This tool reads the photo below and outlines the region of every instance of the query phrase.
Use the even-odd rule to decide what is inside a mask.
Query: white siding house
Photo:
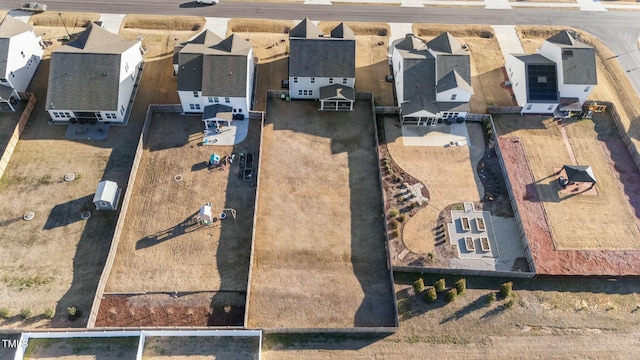
[[[19,94],[26,91],[40,63],[43,54],[43,50],[41,46],[41,38],[35,34],[33,27],[19,20],[7,15],[0,24],[0,101],[11,103],[14,100],[20,99]]]
[[[125,41],[96,24],[92,24],[76,39],[52,53],[46,103],[46,108],[54,124],[85,122],[123,123],[131,106],[135,83],[142,68],[141,41]]]
[[[391,63],[392,63],[397,102],[401,109],[401,124],[435,125],[444,121],[450,122],[464,119],[469,111],[469,100],[473,94],[473,90],[470,84],[470,57],[453,36],[446,32],[427,43],[411,34],[407,34],[405,38],[397,40],[392,43]]]
[[[324,36],[317,26],[310,19],[305,19],[289,32],[290,41],[289,72],[289,90],[291,99],[320,99],[320,88],[337,85],[354,88],[355,84],[355,37],[353,32],[346,24],[341,23],[332,30],[330,36]]]
[[[580,111],[587,98],[597,84],[597,79],[594,49],[578,41],[568,31],[563,31],[547,39],[537,54],[508,54],[505,65],[512,89],[518,105],[522,107],[522,113],[550,114],[558,111]]]
[[[249,42],[235,35],[222,39],[207,29],[186,43],[180,44],[175,51],[174,62],[174,71],[178,77],[178,93],[184,113],[204,113],[207,106],[214,105],[223,105],[231,108],[232,113],[237,117],[245,117],[252,108],[252,101],[254,73],[254,67],[253,51]]]

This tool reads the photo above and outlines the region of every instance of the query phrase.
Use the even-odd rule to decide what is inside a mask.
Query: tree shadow
[[[453,314],[442,320],[441,319],[440,325],[451,321],[455,321],[460,319],[469,314],[486,306],[486,296],[482,296],[471,302],[462,308],[458,310]]]
[[[52,209],[43,227],[43,230],[48,230],[68,225],[83,220],[80,215],[83,212],[93,210],[95,209],[92,202],[93,195],[89,195],[84,197],[61,204],[55,205]]]
[[[196,217],[198,213],[197,211],[178,224],[170,228],[166,229],[145,237],[137,241],[136,246],[136,250],[140,250],[146,248],[160,244],[160,243],[185,234],[207,228],[207,225],[199,223]]]
[[[498,305],[492,309],[489,310],[479,318],[482,320],[486,320],[494,317],[502,313],[507,310],[508,310],[506,306],[507,305],[502,304]]]

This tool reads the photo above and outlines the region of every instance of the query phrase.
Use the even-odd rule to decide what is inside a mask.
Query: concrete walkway
[[[224,39],[227,37],[227,30],[228,26],[229,18],[223,18],[205,17],[205,23],[204,27]]]
[[[118,35],[123,20],[125,16],[124,14],[112,14],[100,13],[100,20],[102,23],[102,27],[111,32]]]
[[[512,9],[511,3],[507,0],[486,0],[484,1],[485,5],[485,9]]]
[[[32,13],[19,10],[11,10],[6,13],[12,17],[24,22],[24,23],[28,23],[29,20],[32,14]]]
[[[515,30],[515,25],[492,25],[492,29],[493,28],[504,58],[506,60],[508,54],[524,54],[525,52],[522,46]]]
[[[576,3],[580,6],[580,10],[583,11],[607,11],[607,10],[602,3],[598,1],[588,0],[576,0]]]

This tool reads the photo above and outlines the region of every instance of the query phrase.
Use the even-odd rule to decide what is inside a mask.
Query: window
[[[230,98],[226,97],[225,98],[225,103],[230,103]]]
[[[529,110],[533,107],[531,106],[533,105],[529,104],[526,109],[527,110]]]
[[[234,109],[233,107],[232,112],[235,113],[236,111],[235,107]]]
[[[198,110],[202,109],[201,108],[201,105],[199,104],[195,104],[195,108]]]
[[[14,77],[15,77],[15,75],[12,71],[11,73],[11,76]]]
[[[586,86],[584,90],[584,92],[588,92],[590,90],[590,86]]]
[[[196,91],[193,92],[193,97],[196,98],[200,97],[199,96],[198,92]]]
[[[296,77],[294,77],[293,80],[294,83],[298,83],[298,78]]]
[[[4,83],[8,82],[6,79],[2,78],[1,80],[0,78],[0,82]]]
[[[548,110],[552,110],[554,106],[555,105],[549,105],[547,109]]]
[[[333,84],[333,78],[329,78],[329,84]]]
[[[95,113],[94,113],[98,121],[102,121],[103,119],[101,113],[97,112]]]
[[[112,113],[112,117],[113,119],[117,119],[117,114],[116,113]]]
[[[219,98],[218,97],[214,97],[214,101],[215,103],[219,103]]]
[[[452,101],[456,100],[457,94],[452,94],[451,97],[450,101],[451,100]]]
[[[306,95],[304,96],[308,95],[308,90],[303,90],[303,95]]]
[[[302,90],[298,90],[298,94],[299,96],[303,95],[303,91]]]
[[[191,110],[195,110],[195,104],[189,104]]]
[[[53,112],[53,116],[57,118],[60,117],[59,113],[57,112]]]
[[[347,78],[343,78],[342,83],[344,85],[348,84],[347,83]]]
[[[310,80],[311,83],[315,83],[315,78],[313,77],[311,77]]]
[[[313,94],[313,90],[309,90],[309,95],[312,96]]]
[[[214,102],[214,98],[212,97],[208,97],[208,101],[209,103],[213,103]]]
[[[111,119],[111,114],[110,113],[106,113],[105,116],[107,119]]]
[[[121,107],[120,111],[121,115],[124,115],[125,109],[123,105],[121,105]]]

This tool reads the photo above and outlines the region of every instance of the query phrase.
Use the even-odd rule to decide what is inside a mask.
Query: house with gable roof
[[[47,110],[54,124],[82,122],[124,123],[133,100],[135,82],[142,68],[142,61],[141,41],[137,40],[133,41],[125,40],[94,23],[92,24],[74,40],[52,52],[45,109]]]
[[[354,33],[345,23],[341,23],[331,30],[330,36],[325,36],[313,22],[306,18],[291,30],[289,34],[290,43],[289,68],[289,91],[292,99],[317,99],[321,101],[321,110],[352,110],[355,99],[355,66],[356,46]]]
[[[255,70],[252,47],[248,40],[233,34],[224,40],[209,30],[205,30],[193,38],[177,47],[174,52],[174,71],[178,78],[178,93],[184,113],[203,113],[203,120],[220,121],[230,121],[232,117],[239,118],[244,118],[252,108],[252,99]]]
[[[396,40],[392,44],[392,62],[396,92],[396,99],[401,111],[401,124],[433,125],[445,121],[451,122],[464,119],[469,111],[469,101],[474,92],[471,86],[470,65],[470,57],[457,40],[446,31],[427,43],[412,34],[407,34],[405,38]]]
[[[41,45],[41,37],[36,36],[33,27],[19,20],[7,15],[0,24],[0,102],[5,102],[13,109],[12,102],[20,98],[19,94],[26,91],[40,63],[44,51]]]
[[[595,49],[579,41],[570,32],[565,30],[547,39],[539,50],[537,54],[511,54],[507,56],[505,67],[518,105],[522,107],[522,113],[553,113],[557,110],[562,111],[582,111],[582,106],[597,84],[597,78],[595,56]]]

